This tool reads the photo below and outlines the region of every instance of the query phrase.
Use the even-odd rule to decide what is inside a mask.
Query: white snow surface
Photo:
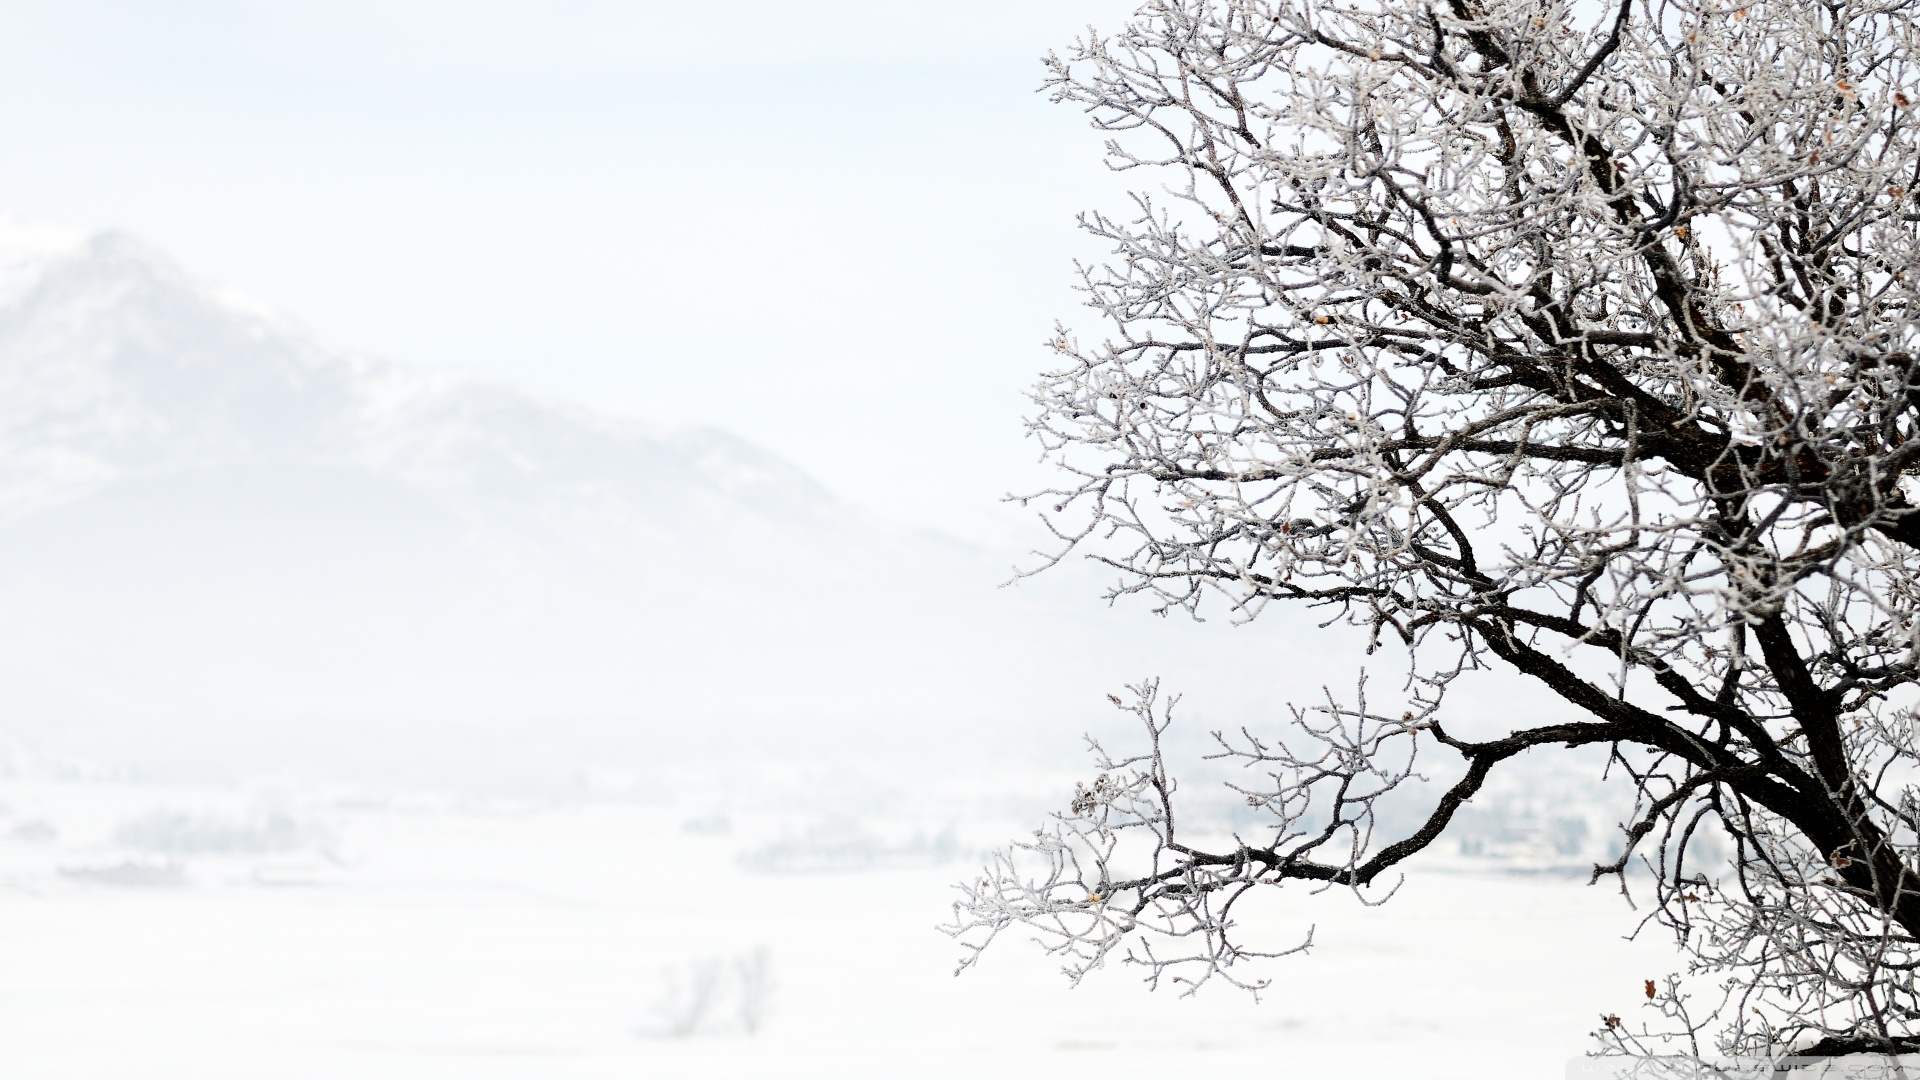
[[[1275,985],[1260,1001],[1216,984],[1187,999],[1143,989],[1129,969],[1106,969],[1073,989],[1028,941],[1007,939],[979,967],[955,978],[956,947],[938,931],[953,881],[1019,820],[977,813],[963,826],[952,858],[893,861],[838,873],[768,873],[743,855],[808,829],[804,811],[767,804],[764,776],[757,805],[714,816],[712,790],[687,782],[672,799],[516,803],[280,789],[214,790],[22,779],[1,784],[0,851],[0,1052],[8,1074],[44,1078],[572,1078],[954,1077],[1052,1075],[1150,1076],[1236,1073],[1365,1079],[1565,1076],[1602,1013],[1632,1014],[1643,980],[1665,974],[1674,958],[1658,938],[1626,941],[1634,916],[1614,890],[1565,875],[1518,876],[1439,857],[1419,865],[1388,904],[1369,908],[1345,894],[1299,895],[1250,917],[1249,930],[1290,942],[1314,927],[1315,950],[1266,965]],[[664,1034],[661,1007],[673,982],[707,959],[729,963],[759,951],[771,975],[764,1026],[746,1033],[727,992],[686,1036]],[[129,850],[126,821],[263,821],[266,807],[299,823],[307,839],[280,851]],[[915,807],[838,825],[882,831],[940,827],[945,805],[922,794]],[[128,866],[172,871],[157,881],[128,877]]]

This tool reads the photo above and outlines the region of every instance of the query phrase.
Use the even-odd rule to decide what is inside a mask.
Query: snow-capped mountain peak
[[[826,524],[846,511],[798,469],[734,437],[711,431],[670,431],[600,415],[469,374],[412,369],[331,349],[293,321],[242,294],[197,280],[155,249],[121,233],[90,236],[10,219],[0,221],[0,523],[139,477],[278,462],[374,472],[443,499],[486,502],[548,513],[567,506],[712,527],[714,516]]]

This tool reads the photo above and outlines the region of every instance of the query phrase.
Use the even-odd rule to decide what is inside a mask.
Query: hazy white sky
[[[1133,8],[1130,0],[746,0],[739,2],[464,0],[0,0],[0,210],[89,229],[124,228],[168,250],[198,274],[241,288],[297,316],[334,343],[409,363],[485,370],[542,391],[657,422],[725,425],[791,457],[845,494],[896,516],[950,520],[1035,476],[1018,421],[1053,317],[1073,314],[1071,258],[1093,251],[1072,230],[1074,211],[1113,202],[1114,185],[1080,116],[1036,94],[1040,55],[1093,23],[1112,28]]]

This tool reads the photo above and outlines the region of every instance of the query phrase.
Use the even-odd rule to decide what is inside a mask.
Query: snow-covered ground
[[[645,798],[530,802],[290,788],[179,788],[47,776],[0,782],[0,1051],[8,1077],[395,1078],[1155,1076],[1241,1066],[1276,1076],[1562,1077],[1602,1012],[1629,1013],[1644,982],[1673,967],[1662,940],[1623,941],[1634,917],[1614,891],[1565,874],[1500,872],[1493,861],[1447,854],[1414,871],[1392,903],[1370,910],[1340,895],[1301,898],[1281,920],[1291,933],[1318,925],[1315,951],[1272,963],[1273,990],[1260,1002],[1215,986],[1190,999],[1142,990],[1133,972],[1114,968],[1071,990],[1034,946],[1005,940],[980,968],[955,978],[956,947],[935,929],[980,848],[1035,822],[1007,812],[966,814],[948,797],[876,812],[807,817],[804,799],[744,798],[701,780]],[[765,1000],[758,1031],[747,1032],[746,999]],[[716,988],[707,1009],[691,1004],[704,977]]]

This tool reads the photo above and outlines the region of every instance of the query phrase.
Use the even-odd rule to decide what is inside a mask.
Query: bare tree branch
[[[1910,1048],[1920,1036],[1920,752],[1913,719],[1920,668],[1920,128],[1920,0],[1719,3],[1705,0],[1274,0],[1152,0],[1123,29],[1048,59],[1048,88],[1108,134],[1112,167],[1150,177],[1125,211],[1082,219],[1113,255],[1082,280],[1110,338],[1089,349],[1060,334],[1029,427],[1066,479],[1037,499],[1065,554],[1078,549],[1123,573],[1118,591],[1194,613],[1217,597],[1240,619],[1289,601],[1323,608],[1406,650],[1405,708],[1369,713],[1365,693],[1298,712],[1286,738],[1223,740],[1221,753],[1268,781],[1233,789],[1269,818],[1259,831],[1210,848],[1174,830],[1177,784],[1159,750],[1168,714],[1153,683],[1136,688],[1148,751],[1108,758],[1068,811],[967,888],[952,930],[975,949],[1013,925],[1037,929],[1077,977],[1115,955],[1194,986],[1216,976],[1256,989],[1232,914],[1238,898],[1269,887],[1373,889],[1437,838],[1502,763],[1556,746],[1603,745],[1635,800],[1615,874],[1637,857],[1652,869],[1653,909],[1724,999],[1702,1014],[1673,980],[1652,996],[1666,1031],[1599,1032],[1616,1051],[1694,1048],[1711,1027],[1722,1051],[1766,1057]],[[1441,727],[1448,687],[1487,670],[1546,689],[1577,717],[1472,742]],[[1405,835],[1379,831],[1381,806],[1419,791],[1415,759],[1438,752],[1459,772]],[[1732,842],[1731,862],[1699,856],[1708,831]]]

